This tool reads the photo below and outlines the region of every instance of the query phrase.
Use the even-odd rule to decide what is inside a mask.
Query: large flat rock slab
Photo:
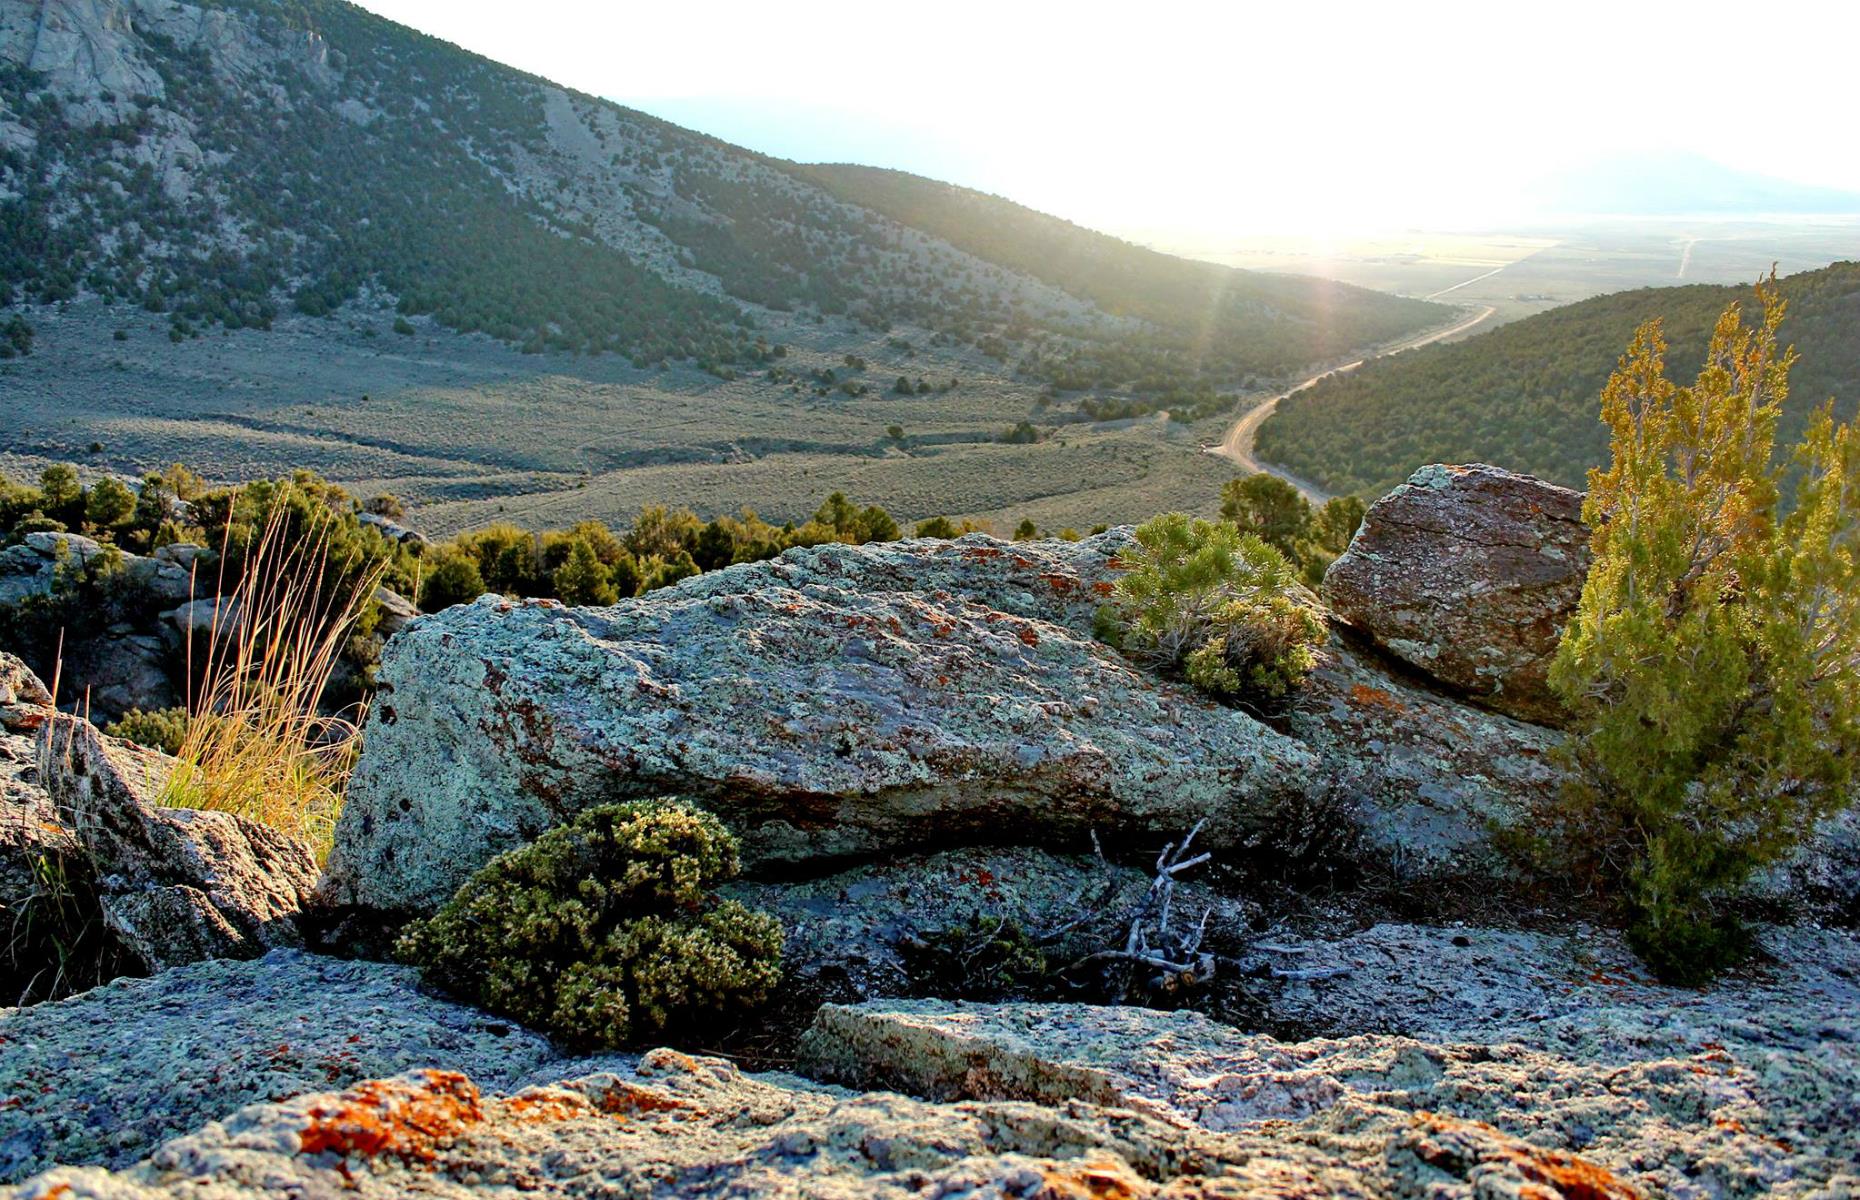
[[[1210,1131],[1246,1132],[1284,1121],[1318,1124],[1349,1118],[1371,1128],[1439,1115],[1459,1131],[1438,1130],[1443,1158],[1469,1122],[1543,1149],[1587,1159],[1633,1186],[1675,1196],[1840,1195],[1860,1182],[1860,938],[1814,930],[1770,931],[1777,967],[1702,993],[1658,987],[1634,973],[1617,943],[1599,936],[1585,949],[1531,934],[1392,930],[1314,955],[1308,966],[1346,965],[1347,974],[1301,985],[1308,1013],[1323,1008],[1322,993],[1335,987],[1333,1026],[1418,1024],[1430,1031],[1420,1038],[1369,1032],[1293,1043],[1240,1032],[1195,1013],[1058,1004],[975,1005],[934,999],[823,1006],[801,1047],[800,1070],[854,1088],[890,1088],[941,1100],[1019,1099],[1054,1105],[1074,1101],[1125,1109]]]
[[[126,1171],[59,1168],[17,1189],[16,1200],[152,1200],[158,1196],[232,1200],[281,1195],[304,1198],[542,1196],[696,1200],[772,1196],[825,1200],[1025,1197],[1034,1200],[1237,1200],[1241,1197],[1403,1197],[1463,1200],[1500,1195],[1591,1200],[1638,1200],[1635,1188],[1582,1159],[1529,1145],[1482,1124],[1432,1114],[1364,1125],[1360,1109],[1321,1122],[1218,1134],[1133,1111],[1072,1102],[1056,1109],[1015,1102],[934,1104],[886,1093],[851,1095],[801,1085],[791,1079],[746,1077],[724,1062],[660,1050],[609,1070],[498,1095],[456,1072],[426,1071],[243,1111],[172,1143]]]
[[[510,1081],[556,1055],[546,1040],[491,1014],[421,994],[411,969],[375,963],[342,961],[281,949],[257,961],[206,961],[146,979],[121,979],[69,999],[0,1012],[0,1181],[14,1181],[58,1163],[119,1166],[135,1162],[171,1136],[187,1133],[255,1101],[274,1101],[418,1068],[446,1066],[494,1084]]]
[[[581,609],[487,598],[422,619],[392,641],[328,869],[328,893],[339,902],[384,909],[431,909],[480,865],[594,803],[677,792],[709,805],[738,833],[751,866],[800,863],[976,843],[1084,846],[1092,829],[1111,840],[1136,835],[1170,838],[1205,820],[1204,845],[1233,838],[1247,815],[1307,786],[1317,762],[1303,746],[1239,712],[1142,671],[1082,629],[1110,584],[1113,538],[1016,546],[980,536],[879,547],[821,547],[718,572],[607,609]]]

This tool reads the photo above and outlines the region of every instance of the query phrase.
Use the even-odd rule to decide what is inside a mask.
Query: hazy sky
[[[583,3],[567,0],[361,0],[365,7],[499,60],[767,153],[808,161],[852,161],[895,167],[984,189],[1099,227],[1228,233],[1341,230],[1498,219],[1528,209],[1534,177],[1597,155],[1683,150],[1798,181],[1860,190],[1854,63],[1860,5],[1849,0],[1641,3],[1631,0],[1482,0],[1478,3],[1014,3],[732,2]]]

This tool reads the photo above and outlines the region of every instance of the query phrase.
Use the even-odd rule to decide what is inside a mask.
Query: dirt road
[[[1246,471],[1270,473],[1291,483],[1315,505],[1330,499],[1330,493],[1282,468],[1258,460],[1254,455],[1254,441],[1259,428],[1285,398],[1300,392],[1327,378],[1354,370],[1368,359],[1358,359],[1315,374],[1287,391],[1266,399],[1244,414],[1231,428],[1220,444],[1203,448],[1206,452],[1227,458]],[[1496,311],[1492,306],[1485,306],[1478,312],[1461,318],[1447,326],[1394,344],[1372,357],[1379,358],[1427,345],[1463,333],[1490,318]]]

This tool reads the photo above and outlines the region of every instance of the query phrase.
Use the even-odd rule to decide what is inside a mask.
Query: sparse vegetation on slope
[[[1457,343],[1432,346],[1375,361],[1285,399],[1258,433],[1258,455],[1338,492],[1374,498],[1399,484],[1416,468],[1431,462],[1488,462],[1580,488],[1587,470],[1607,462],[1609,430],[1595,416],[1594,402],[1618,353],[1640,323],[1658,314],[1676,359],[1701,360],[1718,313],[1744,292],[1741,288],[1699,285],[1619,292],[1559,308]],[[1860,402],[1860,361],[1851,350],[1860,339],[1860,263],[1846,262],[1788,277],[1779,284],[1791,312],[1781,334],[1804,352],[1779,424],[1785,442],[1800,437],[1814,408],[1833,395],[1843,416],[1851,416]]]
[[[1372,345],[1444,320],[1451,312],[1445,306],[1390,297],[1318,278],[1251,273],[1159,253],[986,194],[894,170],[838,164],[789,168],[846,200],[938,237],[985,260],[1026,273],[1082,298],[1109,314],[1142,322],[1142,334],[1111,339],[1086,339],[1036,350],[1028,368],[1068,390],[1127,387],[1175,395],[1149,409],[1202,403],[1209,383],[1230,386],[1251,375],[1280,376],[1354,347]]]
[[[364,294],[398,303],[401,335],[416,315],[535,351],[621,352],[643,367],[688,359],[728,379],[737,366],[778,356],[737,301],[812,318],[847,317],[878,333],[911,321],[1055,383],[1167,394],[1149,405],[1205,415],[1221,403],[1213,387],[1277,373],[1437,321],[1440,307],[1313,280],[1248,275],[1139,249],[987,197],[963,206],[900,202],[898,186],[874,187],[837,169],[794,168],[624,108],[566,91],[335,0],[217,0],[222,28],[210,38],[185,19],[125,23],[126,70],[146,80],[142,95],[65,96],[17,61],[0,68],[0,114],[32,134],[0,155],[0,302],[59,303],[88,293],[167,315],[178,342],[210,326],[268,328],[285,304],[321,316]],[[32,331],[20,317],[0,328],[0,352],[27,352]]]

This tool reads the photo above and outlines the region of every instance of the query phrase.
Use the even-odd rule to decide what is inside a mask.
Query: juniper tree
[[[1611,433],[1611,464],[1591,473],[1583,518],[1593,529],[1593,563],[1577,613],[1565,633],[1550,679],[1576,716],[1567,750],[1573,773],[1556,811],[1565,859],[1620,896],[1631,913],[1630,940],[1660,975],[1680,982],[1698,981],[1739,956],[1746,939],[1725,905],[1756,870],[1785,858],[1823,817],[1849,802],[1860,745],[1860,436],[1823,409],[1794,453],[1796,501],[1786,516],[1778,510],[1785,472],[1771,451],[1795,353],[1776,344],[1784,307],[1772,280],[1758,287],[1763,319],[1752,329],[1734,304],[1718,320],[1697,382],[1682,388],[1667,377],[1660,322],[1643,324],[1602,394],[1602,416]]]

